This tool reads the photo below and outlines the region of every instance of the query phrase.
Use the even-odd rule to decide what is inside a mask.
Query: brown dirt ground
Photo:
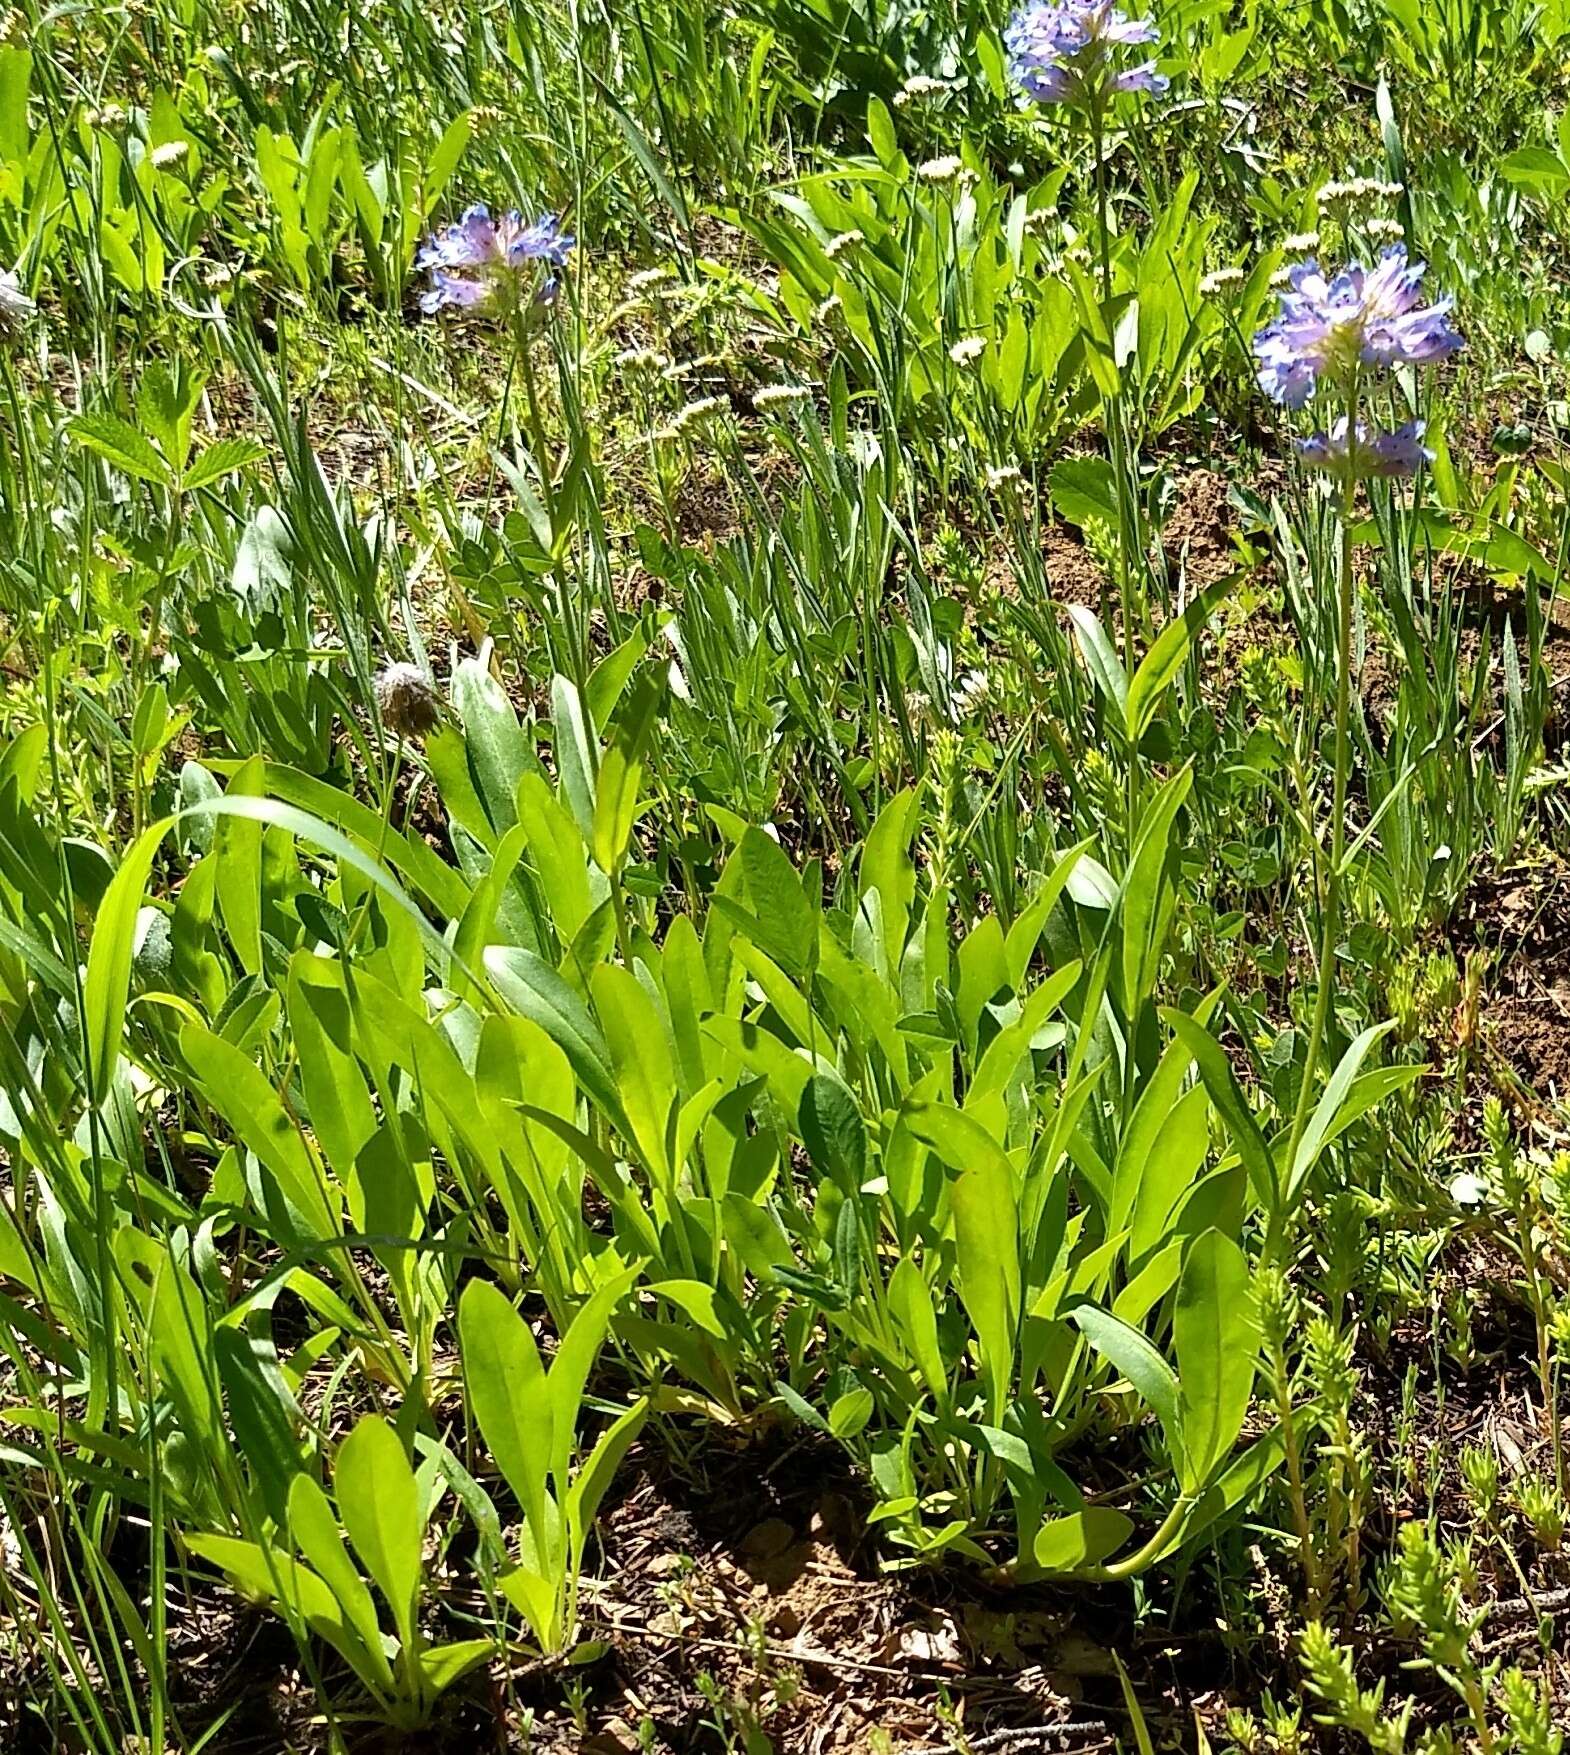
[[[1537,1108],[1570,1100],[1570,867],[1556,861],[1484,876],[1475,884],[1451,928],[1456,942],[1482,945],[1490,957],[1480,1018],[1485,1045],[1516,1077],[1518,1098]]]

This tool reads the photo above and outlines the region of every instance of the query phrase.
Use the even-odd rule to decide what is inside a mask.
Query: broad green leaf
[[[591,845],[597,863],[608,876],[617,872],[625,859],[632,830],[637,818],[644,757],[658,722],[658,711],[663,692],[654,671],[645,671],[616,719],[613,737],[601,761],[596,790]]]
[[[1128,676],[1099,618],[1087,606],[1068,604],[1064,606],[1074,626],[1075,635],[1092,680],[1107,699],[1116,716],[1116,723],[1121,727],[1127,720]]]
[[[839,1076],[822,1073],[814,1075],[804,1090],[797,1119],[801,1135],[815,1169],[838,1184],[848,1198],[854,1199],[866,1177],[866,1129],[853,1095]]]
[[[1001,1424],[1012,1376],[1021,1302],[1018,1223],[1013,1171],[996,1156],[982,1159],[958,1178],[950,1191],[953,1207],[960,1296],[977,1334],[984,1378],[988,1384],[989,1423]]]
[[[603,1343],[613,1313],[641,1272],[641,1263],[621,1271],[604,1282],[574,1316],[550,1366],[546,1387],[552,1426],[550,1466],[558,1486],[558,1497],[566,1494],[574,1445],[588,1376]]]
[[[136,922],[157,850],[175,819],[170,816],[146,830],[125,854],[99,908],[95,922],[84,984],[85,1038],[89,1097],[95,1104],[104,1102],[112,1085],[122,1042],[135,938]]]
[[[1125,1543],[1134,1530],[1134,1523],[1124,1514],[1111,1507],[1091,1506],[1077,1513],[1047,1522],[1038,1530],[1032,1545],[1032,1556],[1037,1567],[1047,1574],[1070,1574],[1086,1567],[1099,1565]]]
[[[1102,1309],[1085,1303],[1068,1313],[1094,1349],[1122,1374],[1160,1421],[1171,1456],[1181,1475],[1186,1465],[1177,1376],[1170,1366],[1144,1334]]]
[[[476,1423],[499,1469],[537,1532],[547,1528],[546,1498],[552,1436],[552,1414],[538,1348],[525,1322],[501,1291],[487,1280],[472,1280],[459,1300],[459,1332],[464,1381]]]
[[[1173,1008],[1161,1008],[1160,1016],[1185,1043],[1196,1062],[1212,1101],[1226,1123],[1234,1147],[1245,1165],[1259,1201],[1266,1211],[1274,1211],[1277,1202],[1276,1173],[1270,1152],[1225,1053],[1202,1023]]]
[[[267,454],[265,446],[253,440],[235,437],[216,440],[200,452],[183,477],[182,486],[188,492],[208,486],[263,459]]]
[[[1191,1242],[1179,1281],[1173,1316],[1173,1339],[1178,1367],[1180,1416],[1185,1444],[1184,1491],[1193,1494],[1205,1485],[1215,1467],[1229,1455],[1247,1415],[1254,1377],[1258,1338],[1247,1265],[1237,1243],[1212,1228]]]
[[[666,1031],[657,1008],[635,975],[618,964],[602,964],[593,971],[590,985],[609,1055],[621,1111],[640,1155],[659,1184],[670,1185],[674,1169],[669,1156],[668,1128],[677,1102],[676,1078]]]
[[[172,471],[149,440],[136,428],[119,416],[104,411],[74,416],[67,424],[67,430],[78,443],[102,457],[124,473],[161,486],[172,485]]]
[[[389,1603],[401,1644],[406,1650],[415,1643],[417,1606],[423,1569],[422,1549],[425,1522],[419,1490],[402,1443],[390,1425],[378,1415],[363,1416],[340,1445],[334,1472],[334,1491],[345,1532],[374,1582]]]
[[[288,1528],[298,1549],[332,1591],[347,1622],[354,1627],[383,1686],[391,1688],[393,1681],[391,1667],[382,1648],[382,1638],[373,1598],[347,1552],[336,1516],[320,1486],[309,1475],[297,1474],[288,1495]]]
[[[1304,1132],[1289,1174],[1286,1198],[1289,1205],[1294,1200],[1334,1130],[1341,1131],[1337,1124],[1365,1059],[1373,1046],[1394,1028],[1394,1019],[1366,1027],[1348,1046],[1324,1090]],[[1304,1076],[1312,1076],[1314,1069],[1309,1069]]]
[[[180,1032],[180,1050],[194,1072],[204,1097],[274,1178],[279,1189],[314,1234],[330,1238],[342,1230],[339,1193],[328,1184],[292,1116],[269,1079],[246,1053],[199,1024],[187,1023]]]
[[[1186,801],[1193,783],[1193,766],[1189,761],[1165,783],[1145,813],[1120,897],[1121,957],[1125,1005],[1131,1018],[1137,1018],[1147,999],[1155,990],[1162,950],[1175,901],[1175,887],[1168,868],[1171,837],[1177,814]]]

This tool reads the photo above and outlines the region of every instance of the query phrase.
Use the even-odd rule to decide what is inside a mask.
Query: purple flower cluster
[[[1030,0],[1013,15],[1004,36],[1012,77],[1028,96],[1042,103],[1100,104],[1117,92],[1165,93],[1170,81],[1156,70],[1154,59],[1121,70],[1115,65],[1114,50],[1156,42],[1157,34],[1152,20],[1130,18],[1108,0]]]
[[[1329,280],[1312,259],[1290,269],[1289,286],[1280,295],[1278,316],[1253,338],[1262,389],[1274,400],[1296,409],[1302,407],[1325,377],[1346,378],[1355,368],[1428,363],[1445,358],[1462,345],[1449,320],[1450,300],[1424,305],[1421,288],[1425,264],[1408,264],[1404,247],[1396,244],[1385,251],[1372,271],[1353,263]]]
[[[471,311],[519,299],[526,274],[532,277],[543,264],[546,276],[531,287],[531,303],[541,306],[552,304],[560,289],[560,278],[576,239],[562,230],[556,215],[548,214],[527,225],[515,210],[494,221],[483,204],[470,207],[456,224],[433,236],[416,256],[416,267],[430,272],[431,286],[421,295],[421,308],[430,315],[445,307]]]
[[[1296,440],[1299,457],[1310,466],[1341,476],[1393,478],[1413,475],[1421,465],[1432,460],[1435,454],[1422,443],[1426,422],[1413,420],[1391,431],[1370,428],[1360,421],[1349,445],[1347,417],[1343,415],[1329,430]]]
[[[1422,263],[1409,263],[1403,246],[1387,248],[1372,269],[1353,263],[1329,279],[1312,259],[1291,268],[1276,317],[1255,335],[1253,345],[1262,390],[1276,402],[1298,410],[1323,388],[1347,396],[1362,376],[1398,365],[1426,365],[1445,359],[1463,345],[1449,318],[1450,300],[1424,303]],[[1345,416],[1337,426],[1299,445],[1305,460],[1342,475],[1398,475],[1412,473],[1426,457],[1419,422],[1370,437],[1360,425],[1349,443]]]

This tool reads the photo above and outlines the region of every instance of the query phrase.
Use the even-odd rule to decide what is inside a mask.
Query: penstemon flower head
[[[1099,107],[1118,92],[1165,93],[1170,81],[1158,72],[1154,60],[1120,68],[1121,50],[1158,41],[1152,20],[1131,18],[1107,0],[1029,0],[1012,17],[1003,37],[1013,79],[1035,101]]]
[[[1425,264],[1408,262],[1404,246],[1396,245],[1384,251],[1372,269],[1353,263],[1328,280],[1316,261],[1307,261],[1290,269],[1276,318],[1255,335],[1253,344],[1261,387],[1270,398],[1291,408],[1301,408],[1326,379],[1337,385],[1348,382],[1362,369],[1427,364],[1444,359],[1461,347],[1461,339],[1449,321],[1450,300],[1424,304],[1421,286]]]
[[[576,240],[561,228],[557,215],[547,214],[528,225],[515,210],[494,221],[483,204],[472,205],[457,223],[434,235],[418,252],[415,267],[430,272],[431,286],[421,295],[421,308],[430,315],[446,307],[466,311],[487,311],[550,306],[560,291],[561,276]]]
[[[1432,461],[1435,454],[1422,443],[1426,423],[1416,419],[1392,430],[1371,429],[1359,420],[1349,445],[1347,416],[1343,415],[1328,430],[1296,441],[1299,456],[1306,464],[1337,476],[1394,478],[1414,475],[1422,464]]]

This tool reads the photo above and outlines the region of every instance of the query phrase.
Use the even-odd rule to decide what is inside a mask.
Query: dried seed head
[[[438,725],[441,715],[440,698],[425,676],[416,666],[406,663],[394,663],[384,668],[376,678],[375,689],[379,712],[385,726],[401,737],[423,737]]]

